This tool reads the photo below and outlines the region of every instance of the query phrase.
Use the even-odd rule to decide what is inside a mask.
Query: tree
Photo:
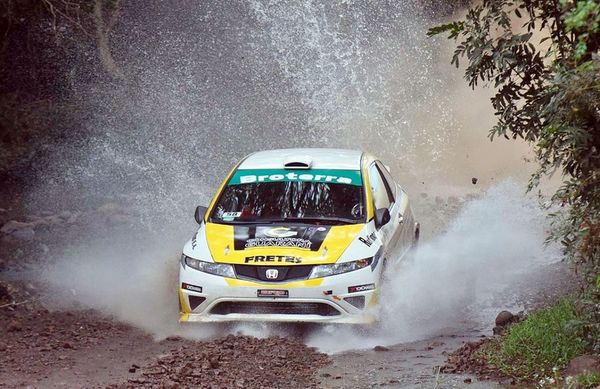
[[[529,190],[535,188],[542,177],[560,171],[565,181],[552,197],[553,230],[548,238],[562,241],[568,256],[583,266],[587,275],[596,278],[600,271],[600,82],[600,3],[596,0],[484,0],[468,9],[465,19],[430,28],[428,36],[446,33],[458,43],[451,62],[458,67],[460,60],[466,59],[465,78],[473,89],[481,82],[496,89],[495,95],[490,99],[499,120],[489,133],[490,137],[522,138],[532,143],[540,166],[530,181]]]

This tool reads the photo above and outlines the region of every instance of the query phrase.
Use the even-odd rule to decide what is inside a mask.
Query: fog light
[[[364,308],[365,304],[365,296],[350,296],[352,297],[348,297],[344,298],[344,300],[352,305],[356,308],[361,310]]]

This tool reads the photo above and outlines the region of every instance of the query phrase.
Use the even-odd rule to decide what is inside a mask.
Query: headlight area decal
[[[348,293],[364,292],[365,291],[374,290],[375,288],[375,284],[373,283],[369,284],[368,284],[353,286],[348,287]]]
[[[200,286],[193,285],[185,283],[182,283],[181,285],[182,289],[184,289],[196,292],[201,293],[203,292],[203,288]]]

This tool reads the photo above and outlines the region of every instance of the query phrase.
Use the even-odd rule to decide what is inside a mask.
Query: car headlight
[[[366,258],[358,260],[349,262],[331,264],[323,265],[319,265],[314,267],[311,272],[309,278],[318,278],[340,274],[357,270],[364,268],[368,266],[372,263],[373,258]]]
[[[201,261],[187,256],[182,254],[182,263],[184,266],[186,265],[196,270],[207,273],[220,276],[234,278],[236,277],[232,265],[210,262]]]

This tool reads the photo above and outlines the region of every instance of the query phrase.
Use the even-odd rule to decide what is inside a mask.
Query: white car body
[[[407,194],[391,177],[385,165],[369,154],[360,151],[332,149],[286,149],[259,152],[246,157],[231,171],[207,209],[198,208],[196,217],[200,224],[196,233],[184,246],[179,278],[180,322],[252,321],[354,323],[370,323],[376,318],[376,296],[382,280],[383,263],[387,260],[401,260],[418,238],[420,225],[414,221]],[[254,199],[247,193],[270,193],[281,187],[276,198],[289,211],[305,206],[310,210],[313,205],[306,202],[307,196],[314,196],[320,207],[328,212],[344,212],[345,218],[294,218],[287,221],[263,218],[252,219],[256,213],[265,212],[268,206],[260,204],[261,198]],[[341,200],[339,207],[335,204],[334,196]],[[276,202],[270,211],[279,210]],[[352,270],[337,274],[329,274],[348,269]]]

